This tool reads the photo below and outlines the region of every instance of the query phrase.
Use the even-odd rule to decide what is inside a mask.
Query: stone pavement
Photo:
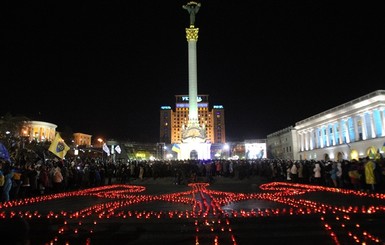
[[[158,179],[132,180],[129,185],[112,185],[27,199],[8,203],[0,204],[0,244],[196,244],[310,244],[314,245],[343,244],[385,244],[385,233],[383,229],[385,222],[384,194],[375,194],[309,185],[296,184],[285,182],[271,182],[258,178],[253,178],[240,181],[232,179],[217,177],[212,185],[202,182],[185,185],[174,185],[171,178]]]

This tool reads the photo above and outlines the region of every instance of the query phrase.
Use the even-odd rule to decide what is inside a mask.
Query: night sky
[[[44,120],[58,125],[57,131],[70,130],[105,138],[143,142],[159,142],[159,129],[160,107],[164,105],[175,107],[175,95],[188,94],[188,48],[184,29],[189,26],[189,13],[181,7],[188,1],[153,1],[131,0],[127,1],[81,1],[77,2],[51,1],[10,1],[2,7],[5,14],[1,17],[1,94],[0,115],[10,113],[15,116],[26,116],[33,120]],[[377,90],[385,88],[385,15],[380,1],[270,1],[229,1],[208,0],[199,2],[203,4],[196,16],[195,26],[199,28],[199,36],[197,46],[198,94],[209,94],[210,107],[223,104],[225,111],[227,141],[242,141],[246,139],[261,139],[274,132],[290,126],[301,120]]]

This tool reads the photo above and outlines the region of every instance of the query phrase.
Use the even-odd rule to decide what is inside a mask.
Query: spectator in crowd
[[[9,161],[3,161],[2,164],[2,170],[4,177],[4,186],[3,184],[2,192],[1,201],[4,202],[10,201],[10,192],[12,187],[13,181],[12,182],[13,174],[10,163]]]
[[[358,170],[357,161],[355,160],[353,160],[349,167],[348,174],[349,178],[354,190],[358,191],[362,189],[361,184],[361,175]]]
[[[58,166],[54,168],[53,175],[53,189],[55,193],[62,191],[63,177],[61,172],[61,168]]]
[[[375,191],[376,178],[375,177],[375,172],[374,172],[376,167],[375,162],[367,157],[368,158],[364,158],[364,162],[365,178],[365,182],[370,191]]]
[[[322,175],[321,174],[321,170],[322,170],[319,163],[315,163],[315,165],[313,169],[314,175],[313,174],[314,178],[314,182],[319,185],[321,184],[321,179]]]

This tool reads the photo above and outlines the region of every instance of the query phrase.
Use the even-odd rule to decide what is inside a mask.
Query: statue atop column
[[[190,15],[190,26],[194,26],[195,20],[195,16],[198,12],[201,5],[202,4],[192,1],[191,1],[185,5],[183,5],[183,8],[187,10]]]

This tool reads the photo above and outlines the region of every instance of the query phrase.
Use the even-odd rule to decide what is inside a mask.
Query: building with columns
[[[29,142],[34,140],[38,142],[51,141],[55,138],[55,136],[57,125],[48,122],[38,121],[28,121],[24,123],[22,130],[19,134],[23,137],[28,138]]]
[[[292,137],[292,149],[294,150],[292,156],[294,160],[310,159],[321,160],[329,160],[356,159],[368,156],[372,157],[379,154],[383,154],[383,148],[385,141],[385,90],[377,90],[373,92],[338,106],[300,121],[296,123],[294,128],[289,129],[290,134],[295,133],[296,137]],[[277,132],[267,136],[268,149],[279,148],[279,143],[277,140],[277,136],[284,134]]]

